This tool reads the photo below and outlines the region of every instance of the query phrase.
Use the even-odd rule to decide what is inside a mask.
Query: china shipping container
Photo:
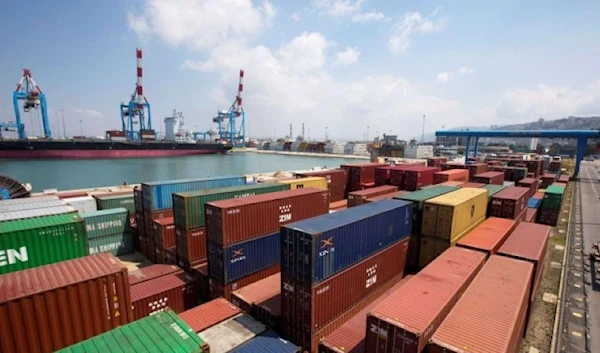
[[[179,318],[187,324],[194,332],[198,333],[205,330],[226,320],[241,313],[240,309],[231,303],[222,298],[218,298],[185,311],[179,314]]]
[[[348,182],[348,171],[343,169],[332,169],[328,170],[311,172],[296,173],[296,177],[300,178],[309,177],[325,177],[328,182],[328,187],[330,194],[330,202],[334,202],[342,200],[345,198],[346,191],[346,187]]]
[[[70,206],[61,206],[49,208],[44,208],[28,210],[17,211],[2,213],[0,213],[0,222],[5,222],[14,220],[18,220],[50,216],[62,214],[76,214],[77,210]]]
[[[309,284],[316,284],[392,245],[403,239],[408,239],[411,229],[412,208],[410,203],[398,200],[383,200],[378,202],[366,204],[362,206],[297,222],[281,227],[281,254],[282,274],[298,280],[302,283]]]
[[[322,177],[308,177],[304,178],[294,178],[290,180],[279,181],[277,182],[289,186],[289,189],[294,190],[292,189],[309,188],[328,189],[328,183],[326,178]]]
[[[209,277],[209,294],[211,299],[222,297],[230,301],[232,292],[277,273],[280,272],[280,263],[272,266],[246,276],[238,280],[225,284]]]
[[[189,192],[173,194],[173,210],[176,226],[181,229],[188,230],[205,226],[205,203],[222,200],[242,198],[261,194],[289,190],[290,186],[277,183],[264,183],[262,184],[244,185],[225,188],[200,190]]]
[[[230,351],[230,353],[254,353],[258,352],[265,353],[300,353],[301,348],[288,341],[283,339],[272,330],[269,330],[264,333],[254,338],[237,348]]]
[[[278,231],[280,226],[300,220],[328,213],[329,209],[329,195],[327,191],[314,188],[305,188],[253,196],[241,199],[223,200],[206,204],[206,210],[207,238],[216,244],[226,246]]]
[[[530,192],[529,191],[529,196],[532,197],[537,192],[539,180],[534,178],[525,178],[520,180],[517,184],[517,186],[529,188]]]
[[[450,181],[463,182],[469,182],[469,174],[468,170],[464,169],[453,169],[451,170],[441,171],[434,173],[434,184],[437,184]]]
[[[129,228],[128,213],[127,209],[120,207],[121,208],[108,209],[91,212],[83,213],[80,215],[85,221],[87,235],[88,239],[105,236],[119,234],[123,234],[129,232]]]
[[[524,220],[529,197],[529,189],[522,187],[507,187],[507,188],[496,194],[492,197],[490,213],[490,216],[519,220]]]
[[[559,186],[551,185],[546,190],[543,197],[542,208],[546,210],[560,210],[565,189]]]
[[[131,286],[154,279],[160,277],[171,274],[175,273],[182,272],[182,269],[178,267],[173,265],[161,264],[153,264],[133,271],[129,271],[129,283]]]
[[[128,232],[128,233],[117,234],[104,236],[93,238],[88,241],[89,250],[89,254],[94,254],[102,252],[109,252],[114,255],[118,256],[132,253],[134,251],[133,242],[133,238],[132,234]]]
[[[123,352],[143,351],[149,353],[175,352],[196,353],[209,353],[210,349],[206,342],[196,335],[193,330],[172,311],[168,310],[131,323],[61,350],[56,353],[73,353],[77,352],[96,353],[103,353],[112,351],[116,349]]]
[[[485,163],[472,163],[466,165],[466,169],[468,169],[469,173],[470,180],[468,181],[473,181],[472,178],[476,175],[487,172],[488,170],[488,165]]]
[[[490,171],[473,176],[472,181],[474,182],[487,184],[498,185],[502,185],[504,181],[504,173],[500,172],[498,172]]]
[[[365,163],[363,164],[341,165],[341,169],[347,170],[348,174],[348,178],[346,192],[350,192],[360,190],[364,188],[373,187],[375,184],[375,168],[386,165],[382,163]]]
[[[373,301],[358,313],[351,318],[344,324],[321,340],[319,344],[319,353],[365,353],[365,337],[367,329],[366,320],[367,314],[374,308],[414,276],[408,275]]]
[[[410,168],[406,170],[404,176],[404,189],[408,191],[415,191],[424,186],[431,185],[434,183],[434,175],[441,170],[436,167],[425,167],[421,169]]]
[[[247,342],[253,338],[267,331],[267,327],[263,324],[259,322],[248,314],[242,313],[209,328],[199,333],[198,336],[210,346],[210,353],[224,353],[229,352]]]
[[[536,223],[537,217],[538,209],[532,208],[528,208],[526,212],[525,222]]]
[[[0,199],[0,211],[4,206],[8,206],[20,204],[38,203],[40,202],[55,201],[59,200],[59,197],[55,195],[45,195],[43,196],[29,197],[25,198],[9,199]]]
[[[193,191],[205,189],[212,189],[229,187],[242,185],[246,185],[246,178],[242,176],[236,176],[231,175],[227,176],[215,177],[209,178],[161,181],[146,183],[142,184],[143,205],[145,209],[155,212],[155,211],[172,208],[173,204],[173,200],[172,195],[176,193]]]
[[[427,158],[427,166],[430,167],[439,167],[441,163],[442,164],[447,162],[447,158],[445,157],[430,157],[432,158]]]
[[[207,243],[206,228],[202,227],[189,230],[186,230],[176,227],[176,246],[178,265],[186,269],[191,268],[200,263],[206,261],[207,255]]]
[[[479,225],[457,242],[456,246],[485,252],[490,255],[497,253],[498,250],[504,243],[517,226],[517,221],[503,218],[490,217]]]
[[[428,353],[462,353],[465,347],[474,352],[520,352],[528,301],[528,295],[532,274],[532,265],[526,262],[492,255],[433,335],[428,346]]]
[[[104,253],[7,274],[0,276],[1,287],[0,296],[0,350],[4,353],[37,352],[52,352],[84,340],[133,321],[131,306],[127,269],[113,255]],[[112,300],[105,300],[107,296]]]
[[[210,301],[210,294],[208,272],[208,264],[205,262],[196,265],[189,270],[189,271],[196,280],[197,282],[197,288],[198,298],[203,302]]]
[[[365,203],[367,198],[379,196],[392,193],[398,191],[398,189],[396,186],[386,185],[382,185],[384,186],[379,186],[372,188],[351,192],[348,195],[348,207],[352,207],[361,205]]]
[[[399,197],[408,193],[410,192],[406,191],[400,190],[402,191],[398,191],[387,194],[381,195],[380,196],[370,197],[365,200],[365,203],[375,202],[383,200],[390,200]]]
[[[115,195],[114,193],[99,195],[94,195],[97,205],[98,210],[110,209],[123,207],[130,213],[135,212],[135,207],[134,196],[132,192],[128,192],[127,194]]]
[[[2,249],[3,261],[0,262],[0,275],[11,272],[72,259],[88,255],[88,241],[85,230],[85,222],[76,214],[60,214],[51,216],[4,222],[0,223],[0,249]]]
[[[196,286],[194,278],[190,275],[184,272],[178,272],[162,276],[131,286],[131,301],[133,309],[134,318],[137,320],[142,318],[164,310],[168,308],[178,313],[182,312],[197,305]]]
[[[253,316],[263,323],[269,327],[274,329],[280,333],[281,321],[281,294],[279,289],[279,293],[274,296],[257,303],[254,306],[254,312]]]
[[[424,349],[429,339],[473,280],[485,262],[485,253],[461,248],[453,247],[446,251],[401,287],[373,309],[367,316],[366,352],[394,353],[400,351],[407,353],[419,353]]]
[[[280,262],[280,249],[281,243],[279,231],[277,232],[225,247],[208,241],[208,259],[209,278],[217,280],[220,283],[229,283],[235,281],[248,275],[269,267]]]
[[[231,302],[242,310],[248,313],[252,313],[254,305],[280,294],[281,288],[281,276],[279,272],[278,274],[273,275],[242,288],[235,291],[231,294]]]
[[[21,203],[13,204],[4,204],[0,203],[0,213],[23,211],[36,209],[49,208],[59,207],[69,205],[63,200],[45,200],[38,202]]]
[[[77,209],[81,213],[92,212],[97,211],[97,206],[96,202],[94,198],[90,196],[84,196],[86,197],[67,198],[63,199],[67,204]]]

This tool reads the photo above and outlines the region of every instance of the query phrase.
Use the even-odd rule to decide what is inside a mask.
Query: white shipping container
[[[4,205],[0,205],[0,213],[23,211],[43,208],[47,208],[63,206],[67,204],[62,200],[57,199],[55,200],[51,200],[38,202],[34,202],[22,204]]]
[[[264,325],[247,314],[241,314],[205,330],[198,334],[201,339],[208,343],[211,353],[226,353],[240,346],[255,337],[268,330]]]
[[[38,196],[40,197],[35,197],[21,198],[4,200],[0,200],[0,207],[11,205],[23,204],[32,203],[36,203],[48,201],[52,201],[59,200],[58,196]]]
[[[18,211],[0,213],[0,222],[4,222],[12,220],[21,219],[26,219],[31,218],[48,216],[62,214],[76,213],[77,211],[75,208],[67,205],[63,206],[51,207],[45,208],[33,209]]]
[[[91,196],[84,196],[86,197],[81,197],[69,198],[63,199],[67,204],[75,208],[79,213],[83,213],[97,211],[97,205],[95,199]]]

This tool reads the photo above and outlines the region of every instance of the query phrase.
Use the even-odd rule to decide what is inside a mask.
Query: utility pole
[[[425,119],[426,115],[423,115],[422,133],[422,137],[421,142],[424,143],[424,133],[425,123]]]
[[[67,135],[66,134],[66,128],[64,116],[64,111],[65,110],[61,109],[62,120],[63,128],[63,136],[66,140]]]

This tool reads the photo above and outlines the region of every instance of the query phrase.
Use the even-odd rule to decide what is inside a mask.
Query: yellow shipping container
[[[322,177],[309,177],[305,178],[279,181],[277,182],[281,183],[290,185],[290,189],[307,188],[313,187],[314,188],[324,189],[328,189],[328,182],[326,178]]]
[[[463,188],[428,200],[424,204],[421,235],[438,237],[449,241],[456,239],[474,225],[485,219],[487,210],[488,200],[488,190],[480,188]]]

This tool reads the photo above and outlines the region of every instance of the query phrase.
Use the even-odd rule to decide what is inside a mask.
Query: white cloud
[[[294,13],[291,15],[291,19],[295,22],[299,22],[301,19],[301,18],[300,14],[296,13]]]
[[[438,73],[437,78],[438,81],[442,83],[446,83],[447,82],[455,76],[458,75],[469,75],[473,74],[474,70],[475,69],[465,66],[463,66],[459,68],[454,72],[442,72]]]
[[[354,22],[364,23],[372,21],[374,22],[377,21],[385,21],[389,20],[382,12],[378,11],[370,11],[368,12],[360,13],[353,15],[352,20]]]
[[[448,81],[454,74],[455,73],[449,72],[442,72],[437,75],[437,80],[440,82],[444,83]]]
[[[469,67],[463,66],[458,69],[458,73],[462,75],[468,75],[473,74],[474,70],[474,69]]]
[[[343,51],[339,52],[336,55],[336,60],[334,64],[337,65],[347,65],[355,63],[357,63],[360,55],[360,53],[356,47],[352,48],[353,47],[345,47],[347,48]]]
[[[325,13],[333,17],[341,17],[358,12],[362,6],[365,2],[365,0],[313,0],[313,6],[318,12]]]
[[[259,6],[250,0],[205,0],[201,1],[193,0],[145,0],[140,17],[131,14],[127,15],[129,27],[142,38],[154,36],[174,45],[184,44],[193,49],[210,49],[224,40],[231,39],[245,40],[251,38],[267,29],[271,26],[277,11],[268,0],[263,0]]]
[[[410,13],[405,13],[402,18],[392,28],[388,44],[391,51],[395,53],[405,53],[412,42],[412,38],[415,34],[424,33],[430,33],[443,30],[446,26],[446,19],[437,19],[423,18],[419,12],[412,12]]]

